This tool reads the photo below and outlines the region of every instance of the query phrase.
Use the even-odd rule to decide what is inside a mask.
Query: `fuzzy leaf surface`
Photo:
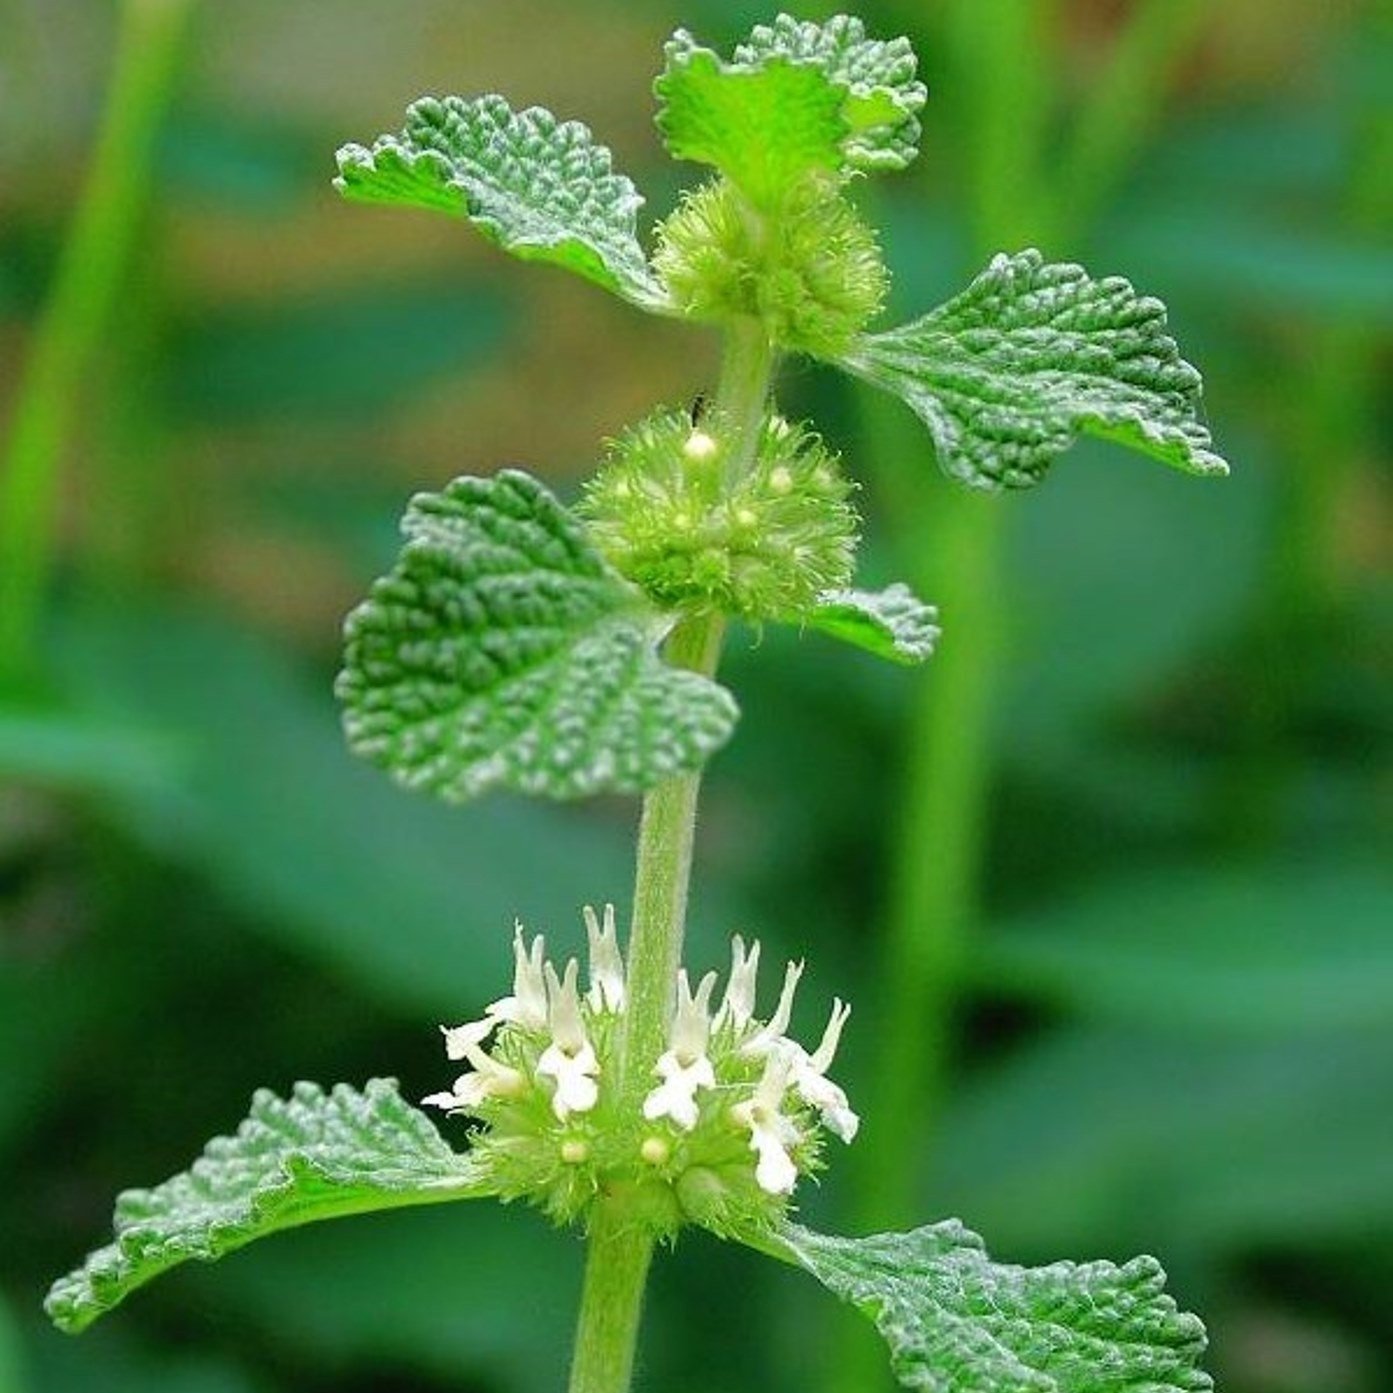
[[[878,592],[849,590],[825,593],[806,619],[808,626],[866,650],[880,657],[906,665],[919,664],[931,656],[940,632],[936,607],[921,602],[904,583],[895,583]]]
[[[423,98],[410,106],[402,133],[382,136],[370,147],[351,143],[339,149],[336,187],[352,201],[425,207],[468,217],[489,240],[517,257],[563,266],[647,309],[662,309],[667,297],[650,272],[636,232],[636,215],[644,200],[629,179],[613,171],[612,155],[581,122],[560,121],[541,107],[515,111],[498,95],[475,98]]]
[[[160,1273],[187,1260],[213,1261],[254,1240],[293,1226],[356,1213],[481,1196],[491,1192],[472,1157],[452,1151],[425,1116],[403,1100],[393,1082],[376,1078],[361,1091],[340,1084],[328,1092],[311,1083],[298,1083],[287,1100],[261,1089],[235,1135],[212,1140],[192,1167],[152,1189],[124,1191],[115,1204],[114,1242],[90,1255],[82,1267],[54,1283],[44,1305],[53,1322],[70,1333],[80,1331]]]
[[[816,67],[843,94],[842,113],[849,129],[843,146],[846,166],[864,171],[904,169],[915,157],[921,130],[917,115],[927,101],[927,88],[916,78],[917,60],[909,40],[901,36],[887,41],[867,38],[863,22],[855,16],[837,15],[822,23],[800,21],[782,13],[768,25],[758,25],[733,54],[736,64],[757,67],[777,60]]]
[[[916,114],[926,100],[926,89],[914,79],[916,60],[907,40],[869,41],[860,20],[841,15],[824,24],[804,23],[782,14],[770,26],[758,26],[727,62],[680,29],[666,47],[666,67],[654,87],[662,105],[657,121],[672,155],[719,168],[758,208],[772,209],[791,186],[814,171],[840,176],[854,170],[901,169],[913,159],[920,131]]]
[[[378,582],[347,622],[345,664],[337,685],[349,745],[405,785],[460,802],[496,786],[565,799],[609,791],[634,792],[698,766],[727,740],[738,712],[729,692],[702,676],[664,664],[655,649],[669,621],[601,559],[579,523],[540,482],[516,470],[486,478],[458,478],[441,493],[416,496],[401,525],[407,542],[395,568]]]
[[[991,1261],[980,1237],[953,1219],[907,1232],[852,1239],[823,1235],[790,1224],[782,1230],[774,1249],[872,1319],[889,1345],[893,1372],[902,1386],[941,1393],[1209,1393],[1213,1381],[1197,1366],[1207,1343],[1199,1318],[1180,1311],[1164,1290],[1164,1273],[1154,1258],[1138,1257],[1120,1267],[1109,1262],[1060,1262],[1030,1269]]]
[[[1195,475],[1225,475],[1229,467],[1215,451],[1202,415],[1200,376],[1166,331],[1166,308],[1157,298],[1139,295],[1123,277],[1092,278],[1078,265],[1048,262],[1033,248],[1011,256],[1001,254],[959,295],[925,316],[893,330],[861,337],[842,359],[843,367],[902,398],[929,427],[943,469],[960,481],[980,489],[1019,488],[1037,484],[1054,459],[1082,433],[1113,440]]]

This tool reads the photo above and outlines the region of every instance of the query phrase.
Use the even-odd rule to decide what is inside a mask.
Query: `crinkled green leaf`
[[[636,213],[644,201],[629,178],[613,172],[611,154],[581,122],[559,120],[539,107],[515,112],[502,97],[489,95],[470,100],[454,97],[421,99],[408,108],[406,125],[399,135],[382,135],[371,148],[351,143],[339,149],[336,188],[355,201],[427,207],[468,217],[490,241],[517,257],[561,265],[648,309],[662,308],[667,297],[649,270],[636,234]]]
[[[750,68],[727,64],[709,49],[699,46],[686,31],[678,31],[666,46],[667,66],[654,87],[662,103],[658,124],[672,156],[719,168],[758,208],[775,208],[786,191],[813,170],[830,174],[839,169],[848,128],[841,113],[842,95],[816,68],[792,66],[782,60]]]
[[[758,26],[727,62],[680,29],[666,45],[666,67],[654,87],[662,106],[657,120],[671,154],[719,168],[758,208],[774,207],[788,188],[810,173],[902,168],[914,158],[919,132],[916,114],[926,99],[926,89],[914,79],[915,59],[907,40],[869,41],[859,20],[841,15],[824,24],[804,23],[782,14],[771,26]]]
[[[921,601],[902,583],[896,583],[878,592],[850,590],[825,593],[805,620],[809,626],[893,661],[908,665],[920,663],[929,657],[940,634],[936,608]]]
[[[1205,1393],[1214,1385],[1198,1365],[1207,1343],[1199,1318],[1180,1311],[1164,1290],[1165,1275],[1155,1258],[1138,1257],[1125,1264],[1059,1262],[1032,1269],[991,1261],[980,1237],[954,1219],[910,1231],[852,1239],[823,1235],[789,1224],[773,1243],[772,1250],[803,1267],[833,1292],[871,1318],[889,1345],[893,1372],[902,1386],[942,1393]]]
[[[955,478],[976,488],[1026,487],[1037,483],[1057,456],[1082,433],[1112,439],[1195,475],[1227,474],[1202,418],[1201,379],[1166,331],[1166,311],[1160,300],[1138,294],[1121,276],[1094,280],[1077,264],[1047,264],[1033,248],[1011,256],[1000,254],[962,293],[929,314],[891,331],[861,337],[841,362],[864,379],[900,396],[929,426],[942,467]]]
[[[900,37],[887,41],[867,39],[863,22],[857,17],[839,14],[822,23],[800,21],[782,13],[768,25],[756,26],[747,42],[735,48],[734,62],[756,67],[776,59],[817,68],[843,92],[842,113],[849,129],[844,145],[845,162],[851,168],[867,170],[902,169],[914,159],[921,131],[917,115],[927,101],[927,88],[916,78],[917,60],[908,38]]]
[[[738,712],[728,692],[705,677],[664,664],[655,648],[669,622],[599,556],[579,523],[537,480],[515,470],[488,478],[458,478],[441,493],[417,495],[402,522],[407,544],[394,570],[374,584],[368,600],[348,618],[345,665],[337,686],[350,746],[406,784],[458,802],[500,785],[526,793],[568,798],[608,791],[637,791],[700,765],[729,736]]]
[[[340,1084],[327,1093],[315,1084],[299,1083],[285,1101],[265,1089],[255,1094],[250,1113],[233,1136],[213,1139],[192,1167],[150,1190],[128,1190],[116,1200],[114,1242],[90,1255],[82,1267],[53,1284],[45,1304],[48,1314],[61,1329],[78,1332],[163,1271],[188,1260],[213,1261],[254,1240],[286,1228],[356,1213],[491,1194],[472,1157],[453,1152],[424,1115],[405,1102],[392,1081],[375,1079],[361,1091]]]

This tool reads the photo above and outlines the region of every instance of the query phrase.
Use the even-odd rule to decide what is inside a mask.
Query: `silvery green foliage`
[[[611,152],[579,121],[560,121],[540,107],[515,112],[501,96],[489,95],[469,100],[453,97],[420,99],[409,108],[402,133],[380,137],[371,148],[351,143],[339,149],[337,188],[354,201],[421,206],[466,216],[496,245],[521,258],[559,264],[646,308],[661,308],[665,294],[650,272],[636,233],[636,215],[644,200],[628,178],[613,172]]]
[[[941,632],[937,624],[937,608],[920,601],[904,583],[895,583],[878,592],[848,590],[825,593],[806,619],[809,626],[888,659],[907,665],[922,663],[931,655]]]
[[[861,337],[841,361],[850,371],[902,398],[929,426],[942,467],[955,478],[976,488],[1025,487],[1038,483],[1057,455],[1083,433],[1115,440],[1195,475],[1227,474],[1202,418],[1201,379],[1166,331],[1166,308],[1157,298],[1140,295],[1121,276],[1094,280],[1077,264],[1050,264],[1034,249],[997,257],[962,293],[923,317],[890,331]]]
[[[954,1219],[908,1232],[849,1239],[823,1235],[792,1225],[782,1230],[774,1249],[808,1271],[832,1291],[870,1317],[890,1346],[892,1369],[902,1386],[938,1393],[1207,1393],[1214,1385],[1198,1365],[1207,1343],[1200,1319],[1180,1310],[1164,1290],[1164,1273],[1154,1258],[1138,1257],[1120,1267],[1110,1262],[1058,1262],[1035,1268],[996,1263],[987,1255],[982,1239]]]
[[[391,1081],[376,1079],[360,1091],[340,1084],[328,1092],[311,1083],[298,1083],[287,1100],[261,1089],[235,1135],[213,1139],[192,1167],[150,1190],[128,1190],[116,1200],[114,1242],[90,1255],[82,1267],[54,1283],[46,1302],[47,1313],[62,1330],[78,1332],[165,1270],[188,1260],[213,1261],[252,1241],[282,1229],[354,1213],[473,1197],[487,1193],[473,1158],[453,1152],[425,1116],[404,1101]]]
[[[496,786],[565,799],[609,791],[638,791],[699,765],[729,737],[738,712],[732,697],[712,680],[664,664],[655,649],[671,622],[599,556],[581,525],[537,480],[511,469],[490,478],[458,478],[439,494],[417,495],[402,521],[406,544],[393,571],[373,584],[368,598],[347,619],[344,668],[337,684],[349,745],[406,785],[461,802]]]

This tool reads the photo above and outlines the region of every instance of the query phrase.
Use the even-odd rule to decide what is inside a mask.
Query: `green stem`
[[[645,795],[639,829],[633,921],[627,951],[627,1000],[619,1056],[619,1090],[637,1106],[653,1065],[666,1044],[682,951],[701,776],[699,772],[666,781]],[[609,1195],[596,1205],[592,1215],[569,1393],[623,1393],[630,1387],[645,1285],[655,1240],[646,1228],[634,1224],[622,1194]],[[743,322],[730,330],[714,407],[733,478],[744,472],[751,461],[766,408],[775,355],[761,326]],[[717,668],[726,623],[720,613],[696,613],[678,624],[667,641],[665,657],[673,664],[711,677]]]
[[[15,403],[11,436],[0,467],[0,573],[6,600],[0,607],[0,680],[19,678],[32,669],[38,617],[52,564],[60,458],[88,363],[110,317],[148,191],[155,137],[172,88],[180,42],[192,0],[125,0],[112,79],[90,172],[33,339]]]

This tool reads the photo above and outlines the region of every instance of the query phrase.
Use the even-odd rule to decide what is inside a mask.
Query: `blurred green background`
[[[799,362],[784,371],[785,404],[816,417],[863,486],[869,580],[910,577],[945,610],[942,652],[919,678],[808,636],[736,634],[724,672],[746,715],[707,783],[689,960],[716,966],[735,928],[811,962],[798,1025],[812,1036],[834,990],[857,1005],[838,1076],[868,1116],[861,1140],[803,1205],[812,1222],[845,1227],[959,1214],[1013,1261],[1157,1253],[1213,1333],[1212,1369],[1228,1393],[1372,1393],[1393,1388],[1393,885],[1390,881],[1390,497],[1379,459],[1392,302],[1388,20],[1371,5],[1295,0],[878,0],[859,8],[878,33],[910,32],[931,90],[921,164],[868,190],[906,315],[957,289],[995,247],[1032,242],[1165,297],[1234,476],[1206,485],[1103,445],[1078,446],[1033,493],[964,503],[936,479],[927,440],[903,410]],[[560,1387],[579,1279],[580,1246],[529,1215],[475,1204],[324,1225],[162,1281],[77,1341],[47,1331],[38,1308],[46,1283],[106,1233],[114,1192],[166,1176],[242,1115],[253,1087],[396,1074],[413,1097],[448,1081],[435,1024],[467,1017],[500,990],[513,916],[575,945],[582,901],[628,900],[633,804],[436,806],[399,792],[343,752],[330,690],[340,618],[393,553],[395,520],[409,491],[511,462],[574,492],[605,436],[657,401],[684,402],[710,383],[716,345],[706,334],[642,317],[565,275],[508,261],[447,218],[342,205],[329,186],[334,146],[390,129],[419,92],[493,90],[588,121],[663,214],[695,172],[665,164],[651,122],[650,83],[664,35],[679,22],[724,45],[770,12],[744,0],[625,4],[586,0],[340,0],[332,5],[129,0],[130,21],[172,26],[146,54],[150,153],[58,273],[110,84],[120,7],[95,0],[0,2],[0,443],[0,468],[57,466],[52,555],[27,661],[10,666],[0,725],[0,1393],[465,1390],[536,1393]],[[647,1388],[712,1393],[872,1386],[826,1297],[796,1275],[696,1235],[658,1268],[642,1352]],[[47,393],[22,451],[14,421]],[[21,584],[0,568],[0,610]]]

